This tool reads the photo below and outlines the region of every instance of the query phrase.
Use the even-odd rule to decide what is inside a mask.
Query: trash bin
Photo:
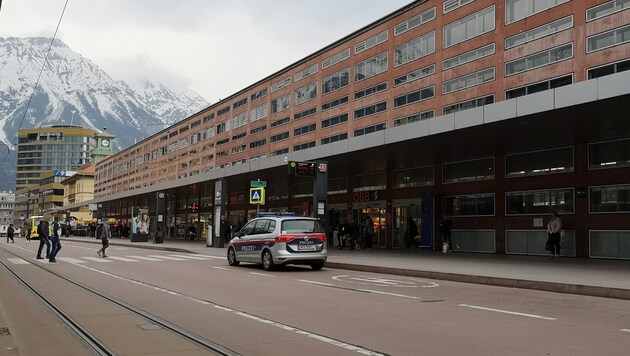
[[[213,245],[212,228],[213,227],[209,226],[207,227],[206,242],[206,247],[212,247]]]

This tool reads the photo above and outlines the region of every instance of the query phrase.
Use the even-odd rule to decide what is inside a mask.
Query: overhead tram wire
[[[40,81],[42,75],[48,59],[51,48],[56,38],[58,30],[65,13],[69,0],[66,0],[61,14],[54,33],[48,48],[40,71],[38,77],[28,101],[21,120],[17,128],[16,132],[20,130],[30,107],[30,105]],[[0,159],[0,164],[4,163],[10,153],[9,145],[4,144],[7,146],[7,151],[1,161]],[[18,140],[17,135],[13,143],[14,148],[18,144]],[[0,6],[2,1],[0,0]]]

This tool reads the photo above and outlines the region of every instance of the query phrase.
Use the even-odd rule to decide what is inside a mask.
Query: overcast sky
[[[69,0],[57,37],[66,43],[70,48],[91,60],[117,80],[123,80],[132,85],[144,79],[161,82],[178,91],[194,90],[212,104],[314,52],[350,33],[408,4],[412,0],[322,0],[312,1],[290,0]],[[39,36],[52,37],[66,0],[3,0],[0,15],[0,37],[28,37]]]

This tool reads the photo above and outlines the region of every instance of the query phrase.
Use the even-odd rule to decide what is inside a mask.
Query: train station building
[[[256,211],[290,211],[306,215],[324,215],[331,230],[343,222],[373,221],[374,227],[373,248],[397,249],[410,247],[405,235],[411,220],[420,228],[424,249],[442,250],[442,239],[436,228],[443,215],[452,219],[453,251],[531,255],[545,255],[546,225],[553,210],[563,219],[562,253],[564,257],[630,259],[630,122],[624,105],[630,96],[630,3],[628,1],[574,0],[449,0],[445,1],[415,1],[136,144],[96,163],[94,203],[104,217],[126,222],[142,207],[152,218],[165,224],[165,238],[184,238],[189,225],[215,236],[223,224],[234,224],[254,216]],[[313,178],[289,173],[289,162],[314,162],[327,179],[327,198],[324,207],[315,204]],[[266,181],[264,205],[250,205],[251,181]]]

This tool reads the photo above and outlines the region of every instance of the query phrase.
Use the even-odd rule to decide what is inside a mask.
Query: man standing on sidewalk
[[[61,248],[60,240],[61,232],[62,232],[58,217],[55,217],[52,226],[51,247],[51,251],[49,257],[49,263],[57,263],[56,256]]]
[[[37,232],[39,236],[40,242],[40,243],[37,254],[37,259],[44,259],[41,257],[41,253],[44,245],[46,245],[46,258],[49,258],[50,254],[50,243],[48,239],[48,225],[45,221],[41,220],[40,221],[37,227]]]
[[[14,238],[14,234],[15,230],[13,226],[13,224],[10,224],[7,230],[7,243],[9,243],[9,238],[13,244],[14,242],[15,244]]]
[[[101,257],[106,258],[107,256],[105,252],[106,248],[110,245],[108,241],[110,237],[110,233],[109,229],[107,225],[104,221],[101,221],[101,222],[96,229],[96,233],[97,237],[100,237],[102,242],[102,247],[101,249],[97,251],[98,256]]]

